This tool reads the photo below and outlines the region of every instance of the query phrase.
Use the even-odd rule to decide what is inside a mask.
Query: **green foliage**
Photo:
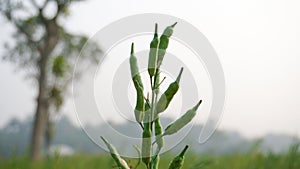
[[[68,69],[68,66],[64,57],[62,56],[58,56],[54,58],[52,66],[52,70],[53,74],[57,77],[63,77],[65,73]]]
[[[58,56],[54,58],[52,62],[52,72],[55,78],[55,79],[54,83],[50,89],[49,96],[51,103],[53,103],[53,104],[56,109],[56,111],[58,111],[62,105],[64,100],[63,93],[64,86],[59,85],[59,83],[57,82],[64,81],[65,75],[69,68],[64,56]]]
[[[275,154],[271,152],[267,153],[263,153],[255,151],[250,151],[244,154],[238,154],[222,155],[214,156],[207,154],[203,155],[199,155],[191,153],[187,153],[185,161],[185,165],[181,169],[300,169],[300,153],[299,144],[294,144],[296,145],[291,146],[289,151],[279,154]],[[107,155],[102,155],[80,154],[72,156],[55,156],[51,157],[47,160],[32,163],[27,156],[19,157],[12,157],[9,159],[4,159],[0,158],[0,168],[3,169],[87,169],[85,168],[94,169],[111,169],[116,168],[113,160]],[[173,157],[173,155],[168,153],[163,156],[165,157],[160,159],[159,168],[166,169],[169,167],[169,164]],[[130,167],[135,166],[138,161],[137,159],[126,159]],[[138,169],[145,169],[145,166],[140,165]]]

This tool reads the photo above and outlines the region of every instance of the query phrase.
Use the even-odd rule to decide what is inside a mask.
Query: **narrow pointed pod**
[[[144,118],[144,107],[145,103],[143,90],[141,86],[140,86],[138,82],[137,84],[138,88],[136,89],[137,95],[136,106],[134,111],[135,117],[137,122],[142,126],[143,125],[141,125]]]
[[[155,30],[153,39],[150,44],[150,48],[148,64],[148,73],[149,73],[151,80],[152,78],[155,74],[156,69],[157,65],[157,55],[159,40],[157,32],[157,24],[155,24]]]
[[[189,110],[182,116],[178,119],[166,127],[165,131],[163,135],[169,135],[173,134],[177,132],[190,122],[195,116],[198,108],[202,102],[202,100],[200,100],[194,107]]]
[[[159,168],[160,156],[158,155],[156,155],[155,159],[153,161],[153,169],[158,169]]]
[[[160,122],[160,118],[158,117],[156,117],[154,124],[155,125],[154,130],[155,128],[155,134],[156,140],[155,138],[156,142],[155,143],[157,144],[156,151],[152,159],[153,163],[153,167],[155,167],[155,165],[158,169],[159,157],[160,159],[159,154],[159,153],[162,148],[164,144],[164,138],[162,137],[163,133],[163,128]]]
[[[143,89],[143,85],[139,71],[137,60],[137,59],[134,52],[134,42],[133,44],[132,42],[131,47],[130,60],[129,58],[130,64],[131,76],[134,84],[136,89],[137,87],[138,89],[137,83],[139,84],[142,89]]]
[[[184,158],[185,153],[187,150],[189,146],[187,144],[185,147],[178,156],[175,157],[171,162],[169,166],[169,169],[181,169],[183,165],[184,161],[185,156]]]
[[[159,90],[160,78],[160,69],[156,69],[156,70],[154,78],[154,88],[156,96],[155,105],[157,101],[157,95],[159,94]]]
[[[157,146],[156,154],[160,153],[159,152],[162,148],[164,144],[164,142],[163,137],[161,137],[163,133],[163,129],[161,124],[160,119],[158,116],[155,120],[154,125],[155,125],[154,129],[155,129],[156,142]]]
[[[144,164],[148,167],[151,161],[152,152],[152,148],[151,137],[152,137],[150,116],[151,116],[150,111],[150,107],[147,103],[145,106],[144,129],[142,135],[142,160]]]
[[[121,158],[116,149],[113,145],[108,142],[105,138],[101,136],[101,138],[106,145],[109,150],[112,157],[113,158],[117,165],[120,169],[130,169],[130,168],[124,159]]]
[[[136,90],[137,97],[136,104],[134,112],[136,121],[141,124],[142,120],[143,122],[144,114],[144,102],[143,85],[139,71],[136,57],[134,53],[134,44],[133,42],[131,46],[130,63],[130,67],[132,79]]]
[[[160,67],[161,64],[165,55],[167,47],[168,47],[169,43],[169,39],[172,35],[173,34],[173,30],[175,26],[177,23],[177,22],[172,25],[167,27],[166,27],[162,35],[160,36],[158,50],[157,63],[157,67]]]
[[[166,110],[170,103],[173,98],[179,89],[179,84],[183,70],[183,67],[182,67],[175,81],[171,83],[167,89],[161,96],[156,105],[156,114],[158,114]]]

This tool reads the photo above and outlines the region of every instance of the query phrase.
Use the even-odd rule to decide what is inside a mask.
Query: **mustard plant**
[[[132,80],[136,91],[136,104],[134,112],[136,121],[142,129],[142,141],[141,148],[135,147],[135,148],[140,156],[138,164],[142,161],[146,165],[147,169],[158,169],[159,165],[160,156],[159,154],[164,145],[164,138],[165,136],[174,134],[188,124],[195,116],[198,108],[202,102],[202,100],[198,101],[198,103],[179,118],[170,124],[164,129],[160,120],[160,114],[164,112],[168,107],[173,98],[179,90],[179,84],[183,72],[183,68],[181,68],[175,82],[174,80],[158,99],[161,82],[164,80],[160,81],[160,76],[161,72],[160,69],[168,47],[170,38],[177,23],[177,22],[165,28],[165,29],[160,37],[158,37],[157,28],[157,24],[155,24],[155,28],[153,40],[151,40],[148,63],[148,71],[151,88],[151,100],[147,97],[144,96],[144,87],[138,66],[138,62],[134,50],[134,42],[131,46],[130,59],[130,68]],[[118,168],[123,169],[129,169],[129,167],[125,160],[121,157],[113,145],[108,142],[105,138],[101,137],[108,148]],[[177,156],[170,162],[169,169],[179,169],[183,166],[185,153],[188,149],[188,145],[186,145],[178,156]],[[154,146],[156,143],[156,150],[153,152]]]

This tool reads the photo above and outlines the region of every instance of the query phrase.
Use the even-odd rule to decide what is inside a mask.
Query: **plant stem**
[[[157,76],[159,76],[159,72],[158,74],[159,69],[157,69],[155,75],[154,74],[154,79],[153,81],[153,77],[150,77],[151,90],[152,94],[151,98],[150,115],[150,125],[151,131],[153,131],[153,124],[156,112],[155,114],[155,108],[157,100],[158,90],[157,92],[158,88],[156,81],[158,79]],[[148,169],[152,169],[153,167],[153,161],[151,161],[147,167]],[[151,132],[151,139],[153,135],[152,133],[154,132],[152,132]],[[152,146],[151,148],[153,148]],[[152,157],[152,154],[151,155]]]
[[[155,103],[155,99],[156,95],[155,92],[155,88],[154,83],[155,85],[155,79],[154,82],[152,86],[152,90],[151,88],[152,92],[151,105],[151,110],[150,121],[151,119],[150,123],[151,131],[154,131],[153,130],[153,125],[154,115],[155,107],[154,109]],[[152,162],[150,162],[149,166],[150,168],[148,169],[152,169]],[[153,134],[151,136],[152,139]],[[153,132],[150,132],[152,133],[153,133]],[[151,148],[153,148],[152,146]],[[151,155],[152,157],[152,154]]]

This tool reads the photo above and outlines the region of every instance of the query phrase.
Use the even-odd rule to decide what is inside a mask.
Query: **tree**
[[[87,40],[87,37],[70,33],[63,27],[60,21],[64,19],[68,16],[68,9],[76,0],[43,0],[45,1],[29,0],[20,1],[18,0],[0,0],[0,13],[16,28],[13,37],[15,43],[5,45],[7,52],[3,58],[14,63],[20,68],[25,69],[30,77],[33,77],[38,89],[37,93],[36,106],[32,131],[30,154],[32,160],[39,160],[42,156],[42,148],[44,135],[49,142],[50,137],[47,129],[50,123],[50,115],[54,112],[58,112],[66,95],[65,90],[70,82],[72,66],[81,49]],[[92,61],[97,61],[97,57],[101,52],[96,43],[89,43],[90,54],[86,55],[85,60]]]

